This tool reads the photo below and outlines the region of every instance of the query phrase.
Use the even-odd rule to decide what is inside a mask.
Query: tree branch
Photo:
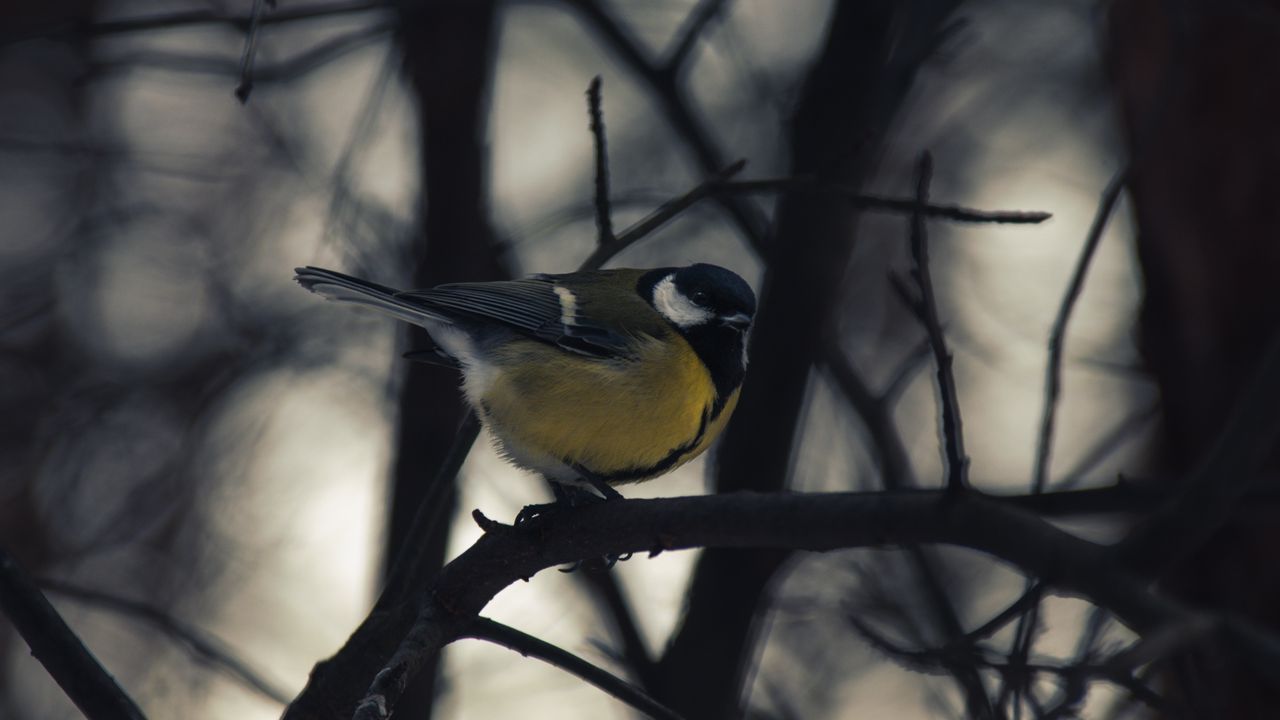
[[[589,111],[589,128],[594,139],[595,175],[595,190],[594,194],[595,216],[598,233],[598,246],[610,246],[615,239],[613,231],[610,204],[609,174],[606,137],[602,109],[601,88],[602,78],[598,75],[591,82],[587,91]]]
[[[1105,189],[1053,325],[1049,340],[1045,384],[1045,396],[1043,416],[1038,437],[1032,485],[1032,492],[1042,492],[1048,479],[1057,404],[1061,388],[1061,368],[1066,329],[1074,307],[1082,291],[1086,276],[1092,260],[1108,222],[1127,182],[1128,173],[1126,169],[1116,174]]]
[[[244,49],[240,66],[240,81],[234,91],[235,96],[242,104],[247,102],[253,86],[253,66],[256,53],[260,27],[265,7],[269,3],[274,7],[274,0],[254,0],[251,12],[249,25],[246,35]]]
[[[576,655],[531,635],[487,618],[478,617],[461,636],[488,641],[515,651],[526,657],[534,657],[573,674],[636,709],[658,720],[680,720],[680,716],[635,686]]]
[[[796,177],[792,178],[772,178],[723,182],[713,187],[713,192],[718,195],[782,194],[797,193],[835,196],[845,198],[855,209],[903,214],[919,213],[928,218],[973,223],[1017,224],[1040,224],[1051,218],[1053,214],[1042,211],[985,211],[954,205],[933,204],[915,199],[893,198],[864,193],[857,188],[839,183],[823,182],[813,178]]]
[[[587,557],[711,546],[729,548],[782,548],[813,551],[919,543],[945,543],[991,554],[1063,591],[1079,594],[1110,611],[1140,634],[1196,617],[1181,604],[1158,595],[1114,563],[1109,549],[1072,535],[1032,515],[975,494],[948,495],[944,490],[895,493],[848,493],[790,494],[744,493],[651,500],[622,500],[562,511],[554,521],[516,529],[474,514],[487,532],[473,546],[449,563],[429,586],[418,615],[400,647],[378,675],[361,705],[364,718],[386,718],[395,706],[399,690],[425,660],[465,632],[476,615],[505,586],[545,569]],[[1230,637],[1256,655],[1271,656],[1280,646],[1267,632],[1254,628],[1249,633],[1231,632]],[[1274,655],[1272,666],[1280,666],[1280,654]]]
[[[38,660],[81,712],[91,720],[144,720],[143,713],[69,627],[31,579],[4,549],[0,547],[0,607]]]
[[[688,15],[684,24],[677,32],[677,39],[661,65],[661,71],[673,76],[682,69],[708,24],[718,16],[725,4],[725,0],[702,0]]]
[[[38,584],[47,591],[99,609],[137,619],[186,646],[197,658],[221,668],[243,684],[267,698],[283,705],[289,702],[291,695],[263,677],[218,640],[193,627],[181,622],[167,612],[145,603],[44,577]]]
[[[627,247],[660,227],[704,198],[709,197],[711,188],[716,181],[731,177],[741,171],[745,166],[745,161],[740,160],[719,171],[715,178],[698,186],[686,193],[665,203],[647,216],[626,229],[607,244],[598,244],[593,252],[582,265],[580,269],[599,269],[609,260]]]
[[[968,488],[968,458],[964,450],[962,421],[954,376],[952,368],[953,358],[947,347],[939,317],[929,264],[927,235],[923,213],[917,210],[911,218],[911,250],[914,263],[913,275],[920,293],[918,301],[904,294],[904,299],[914,311],[926,329],[935,359],[942,420],[945,467],[945,486],[952,495]],[[926,206],[932,173],[932,157],[927,151],[920,156],[917,166],[916,202],[918,207]]]
[[[597,599],[607,611],[608,619],[614,624],[621,647],[621,657],[643,688],[652,688],[654,680],[654,662],[647,649],[635,620],[634,613],[623,590],[618,581],[616,574],[608,572],[589,572],[580,574],[581,579],[590,587]]]
[[[158,14],[81,24],[63,22],[28,31],[0,34],[0,45],[38,37],[47,37],[59,39],[80,35],[94,37],[190,27],[200,25],[226,25],[239,32],[247,32],[254,21],[252,15],[233,14],[211,9]],[[351,2],[318,3],[311,5],[286,7],[261,18],[261,25],[276,25],[380,10],[389,7],[383,0],[355,0]]]

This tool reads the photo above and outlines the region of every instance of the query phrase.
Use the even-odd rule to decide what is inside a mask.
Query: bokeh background
[[[840,3],[819,0],[450,2],[239,1],[62,0],[3,9],[0,50],[0,542],[48,586],[51,598],[101,661],[154,718],[275,718],[318,660],[334,652],[372,605],[385,567],[457,426],[456,377],[399,358],[416,340],[390,320],[318,301],[291,282],[292,267],[319,264],[401,287],[574,269],[594,249],[593,156],[584,92],[593,77],[602,77],[615,227],[624,227],[739,157],[749,161],[740,178],[816,176],[885,196],[910,198],[917,155],[933,152],[935,202],[993,210],[1046,210],[1054,216],[1041,226],[930,222],[932,265],[955,369],[974,486],[990,492],[1028,492],[1034,473],[1049,331],[1106,186],[1128,163],[1141,122],[1125,102],[1159,92],[1133,74],[1176,65],[1173,87],[1197,86],[1199,54],[1173,64],[1167,44],[1133,35],[1116,4],[1066,0],[974,0]],[[711,261],[738,271],[782,311],[757,332],[753,369],[786,396],[752,405],[730,448],[625,494],[660,497],[731,488],[712,469],[761,468],[753,483],[805,491],[883,488],[883,463],[867,422],[826,367],[834,352],[876,390],[901,379],[888,415],[909,458],[909,480],[934,487],[942,476],[935,388],[920,326],[893,293],[889,275],[910,270],[905,216],[766,194],[700,203],[610,262],[621,267]],[[728,615],[744,615],[740,692],[742,712],[760,718],[966,717],[964,684],[946,672],[924,674],[866,641],[851,613],[908,644],[930,645],[947,631],[921,589],[919,558],[904,550],[863,550],[780,559],[750,582],[760,594],[728,592],[717,600]],[[1131,196],[1124,195],[1106,227],[1070,325],[1048,489],[1082,488],[1178,465],[1161,452],[1161,392],[1138,343],[1144,288]],[[561,671],[478,641],[456,642],[405,718],[624,718],[632,711]],[[628,675],[616,628],[591,579],[550,572],[503,591],[486,613]],[[481,438],[468,457],[434,543],[447,559],[478,537],[470,509],[503,519],[548,496],[540,480],[506,465]],[[700,619],[687,587],[704,554],[681,552],[621,563],[611,573],[634,613],[644,646],[657,658],[684,622]],[[1004,608],[1026,589],[1017,572],[970,551],[930,550],[926,557],[960,625],[970,628]],[[0,717],[59,718],[78,714],[8,626],[0,620]],[[1046,596],[1030,652],[1045,662],[1074,658],[1092,613],[1084,600]],[[1201,22],[1192,3],[1118,3],[1193,45]],[[1188,138],[1171,131],[1152,140],[1169,173],[1209,174],[1234,137],[1177,167]],[[1213,135],[1252,109],[1202,92],[1184,107],[1221,110],[1193,126]],[[1123,689],[1091,685],[1081,717],[1114,717],[1133,708]],[[1105,541],[1127,524],[1112,515],[1068,519],[1070,529]],[[1096,648],[1126,641],[1126,630],[1098,615],[1087,637]],[[760,437],[780,438],[765,459],[724,457]],[[1257,21],[1222,15],[1266,37],[1279,15],[1260,2]],[[1244,172],[1233,207],[1247,226],[1252,185]],[[157,625],[157,616],[211,643],[202,650]],[[1240,66],[1263,76],[1275,60],[1264,54]],[[1147,207],[1190,209],[1171,191]],[[263,689],[226,668],[228,658],[242,663]],[[1038,678],[1032,693],[1053,694],[1053,677]],[[984,670],[993,699],[1004,680]],[[252,78],[246,103],[232,92]]]

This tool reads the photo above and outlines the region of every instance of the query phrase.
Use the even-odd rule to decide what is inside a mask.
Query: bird
[[[365,306],[426,329],[443,361],[461,370],[463,396],[493,437],[499,454],[515,465],[542,475],[550,482],[557,502],[525,509],[518,521],[560,504],[621,498],[614,486],[648,480],[671,471],[703,453],[724,428],[736,406],[747,368],[747,344],[757,304],[752,287],[736,273],[712,264],[698,263],[682,267],[625,268],[533,275],[516,280],[448,283],[425,289],[402,291],[335,271],[309,266],[295,269],[295,280],[304,288],[332,300]]]

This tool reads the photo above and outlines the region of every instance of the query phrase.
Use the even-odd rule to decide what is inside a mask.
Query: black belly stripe
[[[617,483],[640,479],[660,474],[671,468],[684,455],[697,447],[705,435],[708,425],[713,421],[723,407],[724,403],[717,403],[718,407],[710,408],[704,412],[697,432],[692,440],[673,449],[659,461],[652,466],[641,468],[631,468],[606,474],[594,473],[589,469],[575,463],[569,463],[577,471],[591,474],[608,483]]]

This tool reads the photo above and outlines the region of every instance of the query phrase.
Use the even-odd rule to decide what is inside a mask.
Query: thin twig
[[[654,681],[654,662],[643,640],[632,609],[615,573],[601,572],[579,573],[580,578],[591,586],[600,602],[608,609],[608,615],[615,627],[621,643],[621,658],[644,688],[652,688]]]
[[[882,401],[888,403],[895,403],[930,357],[932,353],[927,337],[915,347],[903,358],[885,386],[881,393]]]
[[[858,413],[871,438],[880,466],[883,487],[888,490],[900,490],[914,486],[914,477],[907,452],[892,417],[891,401],[873,393],[849,360],[843,357],[833,342],[828,347],[826,367],[840,389]],[[923,599],[949,646],[954,646],[954,652],[949,655],[946,668],[965,694],[970,715],[979,719],[994,717],[997,711],[991,704],[980,677],[964,656],[973,651],[972,644],[965,641],[958,614],[946,592],[935,565],[934,558],[927,550],[917,545],[907,547],[908,558],[914,573],[914,591]]]
[[[658,720],[680,720],[680,716],[637,687],[576,655],[545,641],[511,627],[483,617],[477,617],[463,634],[464,637],[488,641],[515,651],[526,657],[534,657],[573,674],[636,709]]]
[[[707,176],[715,176],[726,164],[725,156],[716,145],[709,129],[691,109],[685,89],[675,76],[661,70],[652,60],[639,42],[612,14],[605,4],[591,0],[566,0],[566,4],[579,12],[601,40],[616,52],[619,61],[653,92],[657,105],[677,135],[694,156],[702,173]],[[762,247],[767,233],[768,219],[759,206],[732,195],[714,195],[748,244],[756,248]]]
[[[602,79],[598,74],[592,80],[586,93],[588,100],[590,122],[589,127],[594,140],[595,170],[594,204],[599,246],[610,246],[615,241],[612,224],[610,204],[609,173],[606,136],[603,119],[601,89]]]
[[[44,578],[38,582],[46,591],[111,612],[139,620],[185,645],[201,660],[222,668],[249,688],[280,704],[287,704],[291,695],[264,678],[219,641],[184,623],[162,610],[145,603],[52,579]]]
[[[835,343],[830,343],[826,351],[825,365],[837,388],[857,413],[871,440],[871,445],[882,474],[884,488],[890,490],[901,489],[914,486],[914,474],[905,444],[893,421],[891,404],[882,396],[874,393],[851,362]]]
[[[1100,464],[1108,458],[1136,433],[1156,420],[1160,414],[1160,402],[1156,400],[1124,416],[1098,438],[1093,446],[1079,458],[1075,465],[1061,475],[1053,484],[1054,490],[1063,491],[1073,488]]]
[[[980,626],[966,634],[966,642],[975,643],[979,640],[989,637],[997,632],[1015,618],[1019,616],[1031,605],[1038,602],[1043,593],[1044,587],[1043,583],[1036,582],[1021,594],[1012,604]]]
[[[253,21],[252,15],[230,14],[212,9],[202,9],[93,22],[88,24],[56,23],[24,33],[0,34],[0,45],[36,37],[88,36],[94,37],[185,28],[201,25],[227,25],[241,32],[247,32]],[[320,3],[289,7],[264,17],[260,21],[262,25],[276,25],[351,14],[359,14],[388,8],[386,0],[356,0],[352,2]]]
[[[1076,303],[1082,291],[1087,273],[1108,222],[1127,182],[1127,168],[1116,173],[1105,189],[1056,316],[1050,336],[1045,381],[1045,397],[1042,421],[1038,437],[1032,486],[1032,493],[1044,491],[1048,479],[1057,406],[1061,388],[1061,366],[1067,326]]]
[[[940,321],[929,264],[927,233],[922,208],[927,205],[929,188],[932,175],[932,157],[927,151],[920,156],[917,166],[916,201],[917,207],[911,218],[911,250],[914,264],[913,273],[920,296],[914,307],[927,332],[935,360],[941,412],[945,463],[945,486],[951,494],[967,489],[968,458],[964,450],[962,421],[952,366],[953,358],[947,347]]]
[[[143,713],[69,627],[33,581],[4,549],[0,548],[0,608],[29,647],[33,655],[81,712],[91,720],[144,720]]]
[[[661,71],[673,76],[681,70],[708,24],[716,18],[723,8],[726,0],[702,0],[686,17],[685,23],[677,33],[677,39],[661,65]]]
[[[699,185],[690,191],[665,203],[647,216],[618,234],[609,245],[597,245],[595,250],[582,265],[580,269],[597,269],[624,249],[657,229],[701,200],[710,196],[710,188],[719,180],[730,177],[740,172],[745,166],[745,160],[739,160],[720,171],[715,178]]]
[[[234,92],[236,97],[242,104],[246,103],[253,87],[253,64],[256,53],[262,17],[267,3],[274,5],[274,0],[254,0],[240,68],[240,81]]]
[[[1007,224],[1040,224],[1052,218],[1052,214],[1044,211],[991,211],[979,210],[956,205],[939,205],[916,199],[893,198],[867,194],[852,186],[821,181],[811,178],[774,178],[723,182],[713,188],[715,194],[775,194],[798,193],[826,195],[841,197],[860,210],[879,211],[900,214],[921,214],[931,219],[941,219],[959,222]]]

